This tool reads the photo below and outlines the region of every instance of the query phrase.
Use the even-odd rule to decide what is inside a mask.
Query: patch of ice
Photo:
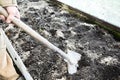
[[[31,2],[27,4],[29,7],[34,7],[35,9],[39,9],[46,8],[48,5],[49,4],[44,1],[39,1],[41,2]]]
[[[76,49],[75,44],[75,40],[71,39],[72,40],[66,40],[65,42],[67,43],[67,47],[70,49]]]
[[[100,57],[101,57],[102,54],[98,54],[89,50],[85,51],[86,54],[87,52],[87,56],[92,59],[92,60],[97,59]]]

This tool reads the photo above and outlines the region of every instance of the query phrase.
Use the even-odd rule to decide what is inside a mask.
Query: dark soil
[[[120,42],[115,40],[111,34],[110,34],[105,30],[94,24],[87,23],[84,19],[78,18],[73,14],[72,14],[53,4],[48,0],[47,1],[43,0],[18,0],[18,4],[20,9],[21,14],[21,18],[24,22],[43,36],[47,39],[52,43],[63,50],[64,51],[66,51],[66,49],[70,49],[79,53],[82,55],[82,59],[79,62],[78,72],[73,75],[68,74],[66,62],[55,52],[50,49],[49,49],[39,42],[27,34],[22,30],[16,27],[8,30],[6,32],[13,44],[13,45],[17,51],[24,62],[34,80],[120,80],[120,62],[119,64],[120,58]],[[15,36],[18,35],[17,37]]]

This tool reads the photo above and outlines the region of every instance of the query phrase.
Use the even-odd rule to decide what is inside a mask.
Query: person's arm
[[[4,7],[7,11],[9,15],[6,19],[3,15],[0,15],[0,17],[1,19],[6,21],[7,23],[11,23],[12,17],[18,17],[16,18],[20,19],[20,14],[17,7],[17,1],[15,0],[0,0],[0,6]]]

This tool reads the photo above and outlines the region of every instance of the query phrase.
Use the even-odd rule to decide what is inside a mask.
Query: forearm
[[[9,6],[17,6],[17,1],[15,0],[0,0],[0,6],[6,7]]]

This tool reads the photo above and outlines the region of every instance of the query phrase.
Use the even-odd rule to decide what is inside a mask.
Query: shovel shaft
[[[13,47],[7,36],[5,34],[2,28],[0,28],[0,30],[4,39],[5,39],[6,46],[8,51],[14,62],[23,75],[26,80],[33,80],[33,79],[29,73],[27,69],[19,56]],[[5,49],[6,49],[6,48],[5,47]]]
[[[64,52],[60,49],[51,43],[46,39],[39,34],[27,25],[23,22],[15,17],[13,17],[12,22],[17,25],[17,26],[21,28],[30,35],[39,41],[43,44],[47,46],[49,48],[57,52],[65,59],[70,63],[71,63],[69,58],[65,52]],[[8,14],[5,9],[0,6],[0,13],[6,17],[8,16]]]

